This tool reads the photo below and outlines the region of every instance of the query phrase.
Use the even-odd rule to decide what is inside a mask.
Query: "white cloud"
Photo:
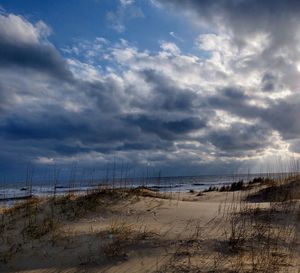
[[[121,5],[127,6],[128,5],[132,5],[135,1],[136,0],[120,0]]]
[[[174,32],[172,31],[168,33],[171,35],[169,36],[171,36],[175,39],[180,41],[181,42],[185,41]]]
[[[43,22],[39,21],[35,26],[30,23],[26,20],[19,16],[12,14],[0,14],[0,28],[1,38],[13,43],[15,42],[17,43],[34,44],[38,43],[43,38],[48,36],[51,32],[50,28]]]
[[[126,26],[125,26],[127,21],[139,18],[144,18],[145,16],[141,8],[136,5],[134,0],[120,0],[120,4],[115,11],[111,11],[107,12],[106,16],[111,28],[120,33],[125,31],[126,30]]]
[[[180,50],[175,43],[167,42],[162,42],[160,46],[162,50],[164,55],[166,56],[171,55],[178,55],[182,52]]]

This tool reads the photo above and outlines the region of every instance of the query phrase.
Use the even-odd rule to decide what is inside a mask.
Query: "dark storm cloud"
[[[233,87],[227,87],[216,93],[218,94],[215,95],[210,97],[208,101],[211,105],[218,106],[222,107],[224,105],[228,105],[229,107],[233,107],[238,106],[241,104],[245,104],[250,98],[251,97],[247,96],[243,90]]]
[[[205,98],[205,103],[207,108],[218,109],[224,110],[235,115],[248,118],[256,118],[262,110],[261,108],[254,105],[250,105],[249,102],[252,98],[241,89],[234,87],[227,87],[220,90],[214,95]]]
[[[186,89],[181,89],[172,81],[156,71],[152,70],[145,70],[140,73],[145,80],[147,84],[151,87],[153,91],[152,95],[149,100],[145,103],[145,107],[149,106],[152,109],[162,109],[166,111],[173,111],[192,112],[197,105],[197,97],[195,93],[190,90]]]
[[[143,132],[150,133],[154,134],[158,136],[162,139],[173,140],[182,138],[182,135],[186,134],[190,132],[204,128],[206,125],[205,121],[198,118],[194,118],[192,117],[179,120],[166,121],[150,116],[140,115],[142,116],[130,116],[126,118],[127,122],[140,128]]]
[[[3,125],[0,126],[1,135],[9,139],[14,139],[18,140],[25,139],[32,139],[36,140],[45,139],[67,139],[73,136],[82,134],[80,133],[88,130],[87,124],[81,123],[76,122],[76,116],[73,116],[75,122],[69,121],[62,111],[59,115],[48,112],[44,112],[34,116],[29,115],[24,117],[20,116],[16,116],[10,117],[4,120]]]
[[[263,76],[262,81],[262,90],[268,92],[277,91],[275,90],[276,86],[276,77],[274,75],[267,73]]]
[[[0,80],[0,114],[1,112],[9,103],[9,99],[8,95],[5,91],[5,88],[1,82]]]
[[[300,113],[299,107],[300,101],[299,95],[291,95],[283,99],[277,99],[276,101],[266,100],[267,107],[260,107],[249,103],[251,97],[247,95],[241,90],[233,88],[226,88],[214,96],[208,97],[206,103],[207,107],[211,107],[214,109],[220,109],[239,117],[249,119],[254,121],[264,129],[267,124],[270,129],[277,131],[285,139],[290,139],[299,137],[300,133],[300,123],[299,119]],[[255,126],[251,129],[255,131]]]
[[[126,141],[115,149],[118,151],[154,151],[159,150],[170,151],[174,151],[175,148],[173,142],[167,140],[156,138],[155,140],[152,138],[148,138],[148,141],[143,140],[145,141],[140,140],[143,138],[140,138],[135,141],[131,142]]]
[[[82,153],[86,153],[91,151],[91,149],[89,148],[83,147],[78,144],[75,143],[73,144],[61,142],[62,143],[57,143],[53,145],[55,147],[48,147],[53,151],[61,155],[65,155],[69,156],[78,154]]]
[[[74,113],[70,113],[62,109],[56,108],[50,108],[40,112],[36,113],[33,115],[28,112],[23,112],[23,116],[16,116],[18,115],[9,116],[3,120],[0,127],[1,135],[7,139],[24,140],[28,139],[35,140],[45,140],[62,141],[77,140],[87,145],[104,144],[112,143],[120,141],[135,140],[137,135],[137,131],[135,128],[131,128],[120,119],[122,118],[115,118],[111,116],[105,116],[96,110],[78,114]]]
[[[214,96],[208,97],[206,103],[207,107],[223,110],[236,116],[251,120],[256,122],[258,126],[260,126],[266,130],[266,125],[268,126],[270,134],[270,129],[279,132],[283,139],[290,139],[299,137],[300,133],[300,123],[299,119],[300,113],[299,107],[300,99],[298,95],[291,95],[283,99],[279,99],[275,101],[270,100],[266,100],[267,107],[261,107],[248,103],[252,99],[242,91],[234,88],[226,88]],[[252,131],[258,130],[258,127],[250,127]],[[256,138],[256,136],[252,134],[247,136]],[[247,145],[245,145],[245,149],[247,149]],[[235,143],[239,146],[238,142]]]
[[[299,121],[300,113],[299,105],[300,103],[300,99],[298,95],[292,95],[285,99],[278,100],[274,103],[267,109],[261,112],[261,118],[267,122],[276,130],[280,132],[281,136],[285,139],[291,139],[298,138],[300,134],[300,119]]]
[[[218,0],[214,1],[206,0],[187,0],[183,1],[179,0],[166,0],[160,1],[163,4],[169,4],[176,8],[184,9],[195,14],[198,18],[199,21],[205,21],[213,23],[217,23],[220,20],[229,25],[235,30],[252,31],[268,29],[274,29],[283,22],[287,23],[294,18],[286,17],[292,14],[297,15],[300,10],[300,3],[296,0],[289,0],[285,1],[277,0]]]
[[[291,152],[300,154],[300,140],[298,139],[294,139],[290,141],[289,149]]]
[[[9,66],[13,69],[17,68],[28,69],[32,69],[38,72],[43,72],[54,76],[54,77],[66,79],[71,79],[71,74],[68,70],[65,62],[61,57],[55,48],[49,45],[31,44],[19,44],[12,42],[6,42],[5,40],[1,40],[1,32],[0,35],[0,66],[8,68]]]
[[[35,26],[31,24],[24,18],[11,14],[0,13],[0,67],[15,69],[17,68],[28,69],[32,69],[38,72],[42,72],[60,79],[66,79],[71,78],[72,75],[68,69],[66,63],[62,58],[57,50],[48,42],[46,38],[49,34],[49,29],[42,21],[38,22]]]
[[[219,129],[211,131],[207,137],[207,140],[220,150],[222,155],[233,156],[249,155],[249,150],[255,153],[261,150],[270,145],[270,128],[259,125],[251,125],[239,123],[234,123],[228,128],[223,129]]]
[[[99,110],[106,113],[119,113],[122,107],[121,101],[126,104],[126,98],[124,97],[120,88],[113,80],[107,80],[102,82],[101,81],[89,82],[78,82],[78,88],[86,92],[88,96],[96,100],[97,104]]]

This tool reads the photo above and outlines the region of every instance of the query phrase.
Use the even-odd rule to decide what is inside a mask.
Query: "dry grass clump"
[[[41,220],[33,221],[29,221],[28,223],[21,232],[25,239],[26,238],[35,239],[39,239],[50,232],[58,228],[59,225],[58,224],[54,219],[48,216],[47,218],[47,216]]]
[[[171,195],[166,193],[162,193],[160,192],[147,187],[141,186],[143,187],[132,188],[134,189],[129,189],[127,190],[130,195],[133,195],[137,197],[149,197],[154,198],[167,199],[171,199]]]
[[[88,251],[79,256],[80,265],[86,266],[107,265],[117,262],[124,262],[130,258],[131,253],[134,253],[137,249],[147,247],[154,247],[158,238],[158,234],[142,226],[138,228],[136,225],[130,224],[117,219],[111,221],[110,225],[106,229],[92,235],[94,236],[89,241]]]
[[[116,220],[113,220],[110,225],[110,226],[108,230],[109,234],[114,235],[118,235],[116,236],[127,238],[133,231],[133,225],[130,225],[125,222]]]
[[[1,225],[0,236],[1,240],[0,249],[0,265],[9,262],[17,253],[21,252],[28,241],[39,239],[57,228],[58,225],[51,215],[47,214],[46,205],[48,203],[37,198],[33,198],[21,203],[17,203],[13,206],[2,211],[1,218]]]
[[[0,213],[2,222],[6,221],[10,222],[17,219],[15,218],[18,217],[25,217],[31,214],[36,213],[38,209],[39,209],[42,202],[39,198],[34,197],[22,202],[18,202],[13,205],[13,206],[6,208],[3,209]]]
[[[297,239],[296,235],[297,215],[299,212],[299,203],[285,200],[291,200],[285,197],[292,195],[286,191],[280,198],[281,202],[271,203],[269,207],[262,208],[253,206],[243,202],[237,204],[229,211],[228,218],[229,227],[225,229],[225,239],[219,250],[225,254],[235,258],[231,268],[239,268],[239,272],[268,272],[272,273],[277,272],[289,272],[288,269],[294,258],[293,254]],[[296,189],[288,184],[284,185],[280,185],[280,189],[287,189],[290,191]],[[270,186],[268,192],[273,192],[273,186]]]
[[[300,199],[300,180],[293,180],[289,181],[285,181],[284,183],[279,183],[279,182],[275,185],[270,186],[262,189],[255,193],[248,196],[247,197],[246,201],[259,202],[285,202],[289,200],[291,200]]]
[[[7,264],[13,256],[22,250],[22,244],[12,244],[8,249],[2,250],[0,252],[0,263]]]
[[[94,194],[92,195],[80,196],[80,197],[70,194],[67,195],[53,200],[54,204],[54,208],[60,216],[61,217],[68,220],[75,220],[75,219],[83,216],[87,212],[91,212],[95,210],[96,208],[102,204],[102,202],[101,198],[96,198]]]
[[[220,192],[227,192],[244,191],[249,190],[255,188],[259,186],[268,186],[275,185],[276,183],[276,181],[272,179],[268,178],[258,177],[248,182],[244,182],[243,180],[237,181],[239,182],[234,182],[229,185],[224,185],[220,187],[215,186],[211,186],[203,191],[204,193],[207,192],[219,191]]]
[[[37,198],[27,199],[27,200],[23,202],[17,203],[13,206],[2,210],[0,215],[1,219],[0,228],[0,237],[1,241],[0,248],[0,264],[3,263],[3,264],[7,263],[10,259],[23,249],[24,242],[18,240],[19,231],[15,231],[21,226],[25,224],[26,220],[37,214],[39,212],[41,204],[41,200]]]
[[[41,200],[37,198],[33,198],[25,201],[26,202],[17,203],[13,206],[11,207],[2,209],[1,213],[0,214],[0,237],[4,242],[5,240],[5,235],[7,231],[13,229],[17,223],[18,222],[24,222],[26,218],[33,216],[31,215],[35,215],[39,212],[41,204]]]
[[[85,195],[74,195],[70,194],[54,199],[54,205],[61,217],[65,218],[68,220],[73,220],[79,218],[83,216],[87,213],[94,212],[99,208],[104,210],[122,201],[132,197],[132,195],[129,190],[115,189],[98,189],[92,191]]]
[[[36,240],[40,240],[46,236],[52,246],[57,245],[57,231],[61,224],[87,215],[87,213],[98,210],[96,208],[107,209],[112,205],[125,198],[125,194],[108,190],[97,190],[81,196],[70,195],[58,197],[39,199],[35,198],[29,199],[21,203],[17,203],[13,206],[2,210],[0,216],[0,261],[7,262],[17,254],[23,247],[33,243]],[[17,249],[14,245],[20,246]]]
[[[100,252],[103,253],[106,258],[115,259],[128,259],[128,252],[127,254],[129,248],[135,246],[136,248],[139,244],[143,244],[146,241],[150,240],[153,238],[158,236],[158,234],[154,232],[149,230],[145,227],[140,227],[140,229],[134,229],[134,225],[132,225],[122,221],[115,220],[111,222],[109,228],[105,232],[108,242],[100,248]]]

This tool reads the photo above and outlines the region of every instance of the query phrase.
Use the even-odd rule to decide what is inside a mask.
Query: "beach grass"
[[[65,195],[42,198],[30,198],[1,210],[0,219],[0,272],[16,272],[24,270],[30,271],[52,268],[58,272],[63,268],[72,272],[79,272],[84,267],[88,267],[87,273],[99,270],[106,272],[125,272],[131,268],[138,270],[133,272],[264,272],[299,272],[299,222],[300,218],[299,201],[299,179],[293,176],[280,181],[258,178],[247,183],[239,181],[224,189],[213,189],[200,193],[196,192],[182,193],[161,193],[144,187],[136,188],[99,188],[80,195],[69,193]]]

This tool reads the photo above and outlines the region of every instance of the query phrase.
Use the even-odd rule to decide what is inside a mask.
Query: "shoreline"
[[[247,183],[252,181],[259,177],[261,178],[264,176],[251,176],[246,179],[244,175],[234,180],[230,180],[231,176],[226,177],[223,181],[213,180],[209,182],[195,179],[198,177],[192,177],[196,180],[186,180],[175,181],[171,180],[167,182],[162,182],[166,178],[161,178],[162,181],[150,182],[146,183],[142,181],[133,183],[119,181],[119,182],[112,183],[103,182],[98,184],[96,183],[91,184],[86,183],[52,184],[51,183],[45,184],[32,184],[29,186],[24,186],[20,184],[10,186],[9,184],[5,186],[0,187],[0,203],[4,203],[6,201],[11,201],[24,198],[27,196],[32,195],[36,197],[50,197],[54,195],[62,195],[70,193],[83,194],[87,193],[92,190],[100,188],[132,188],[145,187],[155,191],[166,192],[188,192],[192,191],[199,192],[205,191],[210,189],[225,188],[239,181],[243,181]],[[184,177],[180,178],[184,180]]]

